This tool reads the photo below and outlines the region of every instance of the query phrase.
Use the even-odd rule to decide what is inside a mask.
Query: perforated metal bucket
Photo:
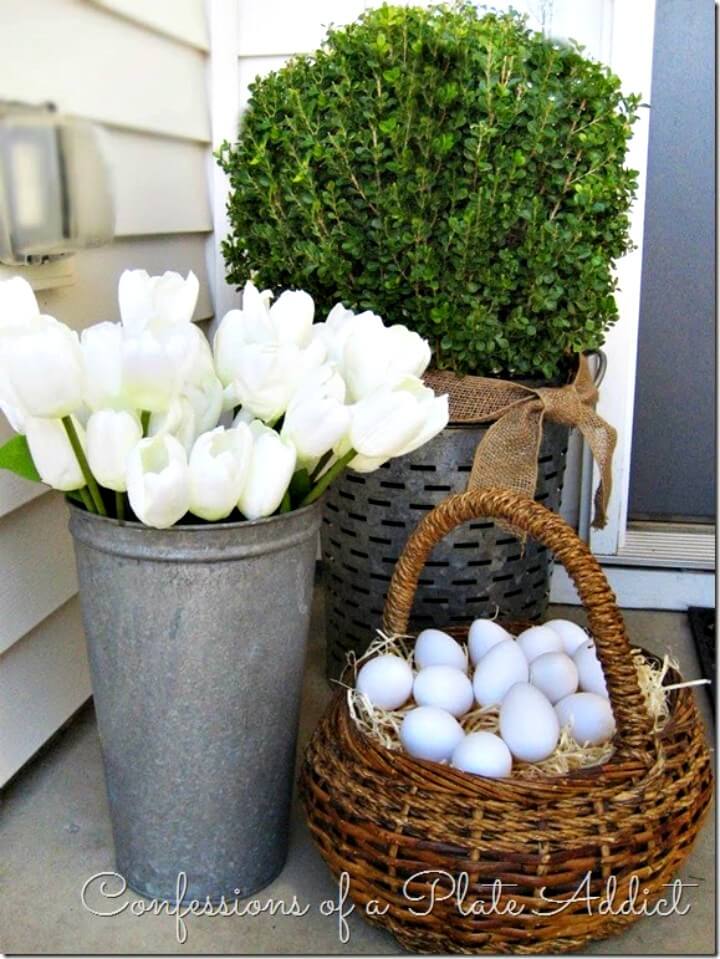
[[[487,426],[466,428],[451,427],[413,454],[391,461],[375,473],[363,474],[348,471],[329,488],[321,530],[323,559],[327,587],[326,632],[328,677],[338,677],[346,663],[348,651],[361,656],[381,623],[385,594],[397,559],[409,535],[421,517],[449,495],[465,490],[477,446]],[[413,611],[413,623],[419,627],[460,623],[500,611],[502,617],[512,619],[540,619],[548,605],[551,558],[544,547],[529,539],[524,550],[517,538],[489,521],[476,521],[451,533],[435,549],[420,581]],[[551,510],[559,509],[569,435],[568,427],[545,421],[540,452],[536,498]]]

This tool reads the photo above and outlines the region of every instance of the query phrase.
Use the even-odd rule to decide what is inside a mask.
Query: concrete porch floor
[[[257,897],[264,902],[269,896],[290,903],[293,897],[312,907],[304,917],[271,916],[187,917],[187,941],[178,943],[174,916],[148,914],[136,917],[128,909],[112,917],[95,917],[81,902],[81,888],[90,875],[114,869],[112,841],[93,709],[89,706],[10,784],[0,799],[0,952],[60,954],[394,954],[402,951],[391,936],[355,915],[349,917],[350,940],[345,945],[339,940],[337,916],[323,917],[318,910],[322,900],[337,899],[337,887],[312,844],[297,802],[288,862],[280,877]],[[680,878],[697,886],[687,889],[682,904],[691,906],[686,915],[643,918],[622,935],[590,946],[588,954],[715,954],[715,844],[713,811]],[[670,652],[679,662],[685,679],[700,675],[685,614],[631,611],[626,614],[631,640],[657,653]],[[317,591],[305,683],[300,749],[307,740],[331,692],[323,676],[322,593]],[[695,691],[710,737],[714,726],[707,693],[702,689]],[[116,910],[140,897],[129,891],[104,907]],[[555,606],[553,613],[582,621],[582,610]]]

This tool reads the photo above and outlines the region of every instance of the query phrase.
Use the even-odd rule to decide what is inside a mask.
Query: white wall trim
[[[617,429],[618,441],[613,464],[613,490],[608,509],[608,521],[604,530],[590,530],[589,540],[593,553],[615,555],[623,544],[627,521],[631,450],[642,269],[642,255],[650,110],[641,106],[625,164],[639,172],[637,197],[631,212],[631,235],[635,248],[616,264],[617,289],[616,298],[620,319],[609,332],[604,348],[608,359],[608,367],[597,411]],[[634,0],[614,3],[609,62],[610,67],[620,77],[624,92],[640,94],[644,103],[650,103],[655,15],[655,0]],[[596,488],[600,476],[594,466],[592,487]]]
[[[217,321],[229,310],[239,306],[240,298],[234,287],[225,281],[225,266],[220,245],[230,230],[226,209],[229,186],[228,178],[218,165],[212,154],[226,140],[232,142],[236,139],[240,110],[240,92],[238,80],[238,59],[239,5],[237,0],[206,0],[206,12],[208,23],[210,50],[208,69],[208,98],[211,122],[211,151],[208,157],[208,176],[213,232],[208,238],[206,252],[209,282]]]
[[[711,572],[664,569],[652,569],[606,565],[602,567],[616,596],[619,607],[629,609],[685,610],[690,606],[715,607],[715,576]],[[563,566],[556,564],[553,571],[550,596],[551,602],[574,605],[580,605],[575,588]]]

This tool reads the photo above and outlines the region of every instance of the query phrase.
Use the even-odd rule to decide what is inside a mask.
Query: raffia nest
[[[595,766],[607,762],[615,751],[612,742],[595,746],[579,745],[564,726],[556,750],[546,759],[538,763],[513,762],[513,777],[532,778],[561,775],[577,769]],[[353,686],[347,686],[347,703],[350,716],[358,729],[390,750],[401,750],[400,729],[405,715],[417,705],[411,699],[402,709],[386,710],[375,706]],[[678,669],[678,665],[667,654],[659,665],[650,661],[639,651],[633,649],[632,654],[640,687],[649,715],[653,722],[653,732],[660,732],[669,718],[668,696],[663,684],[669,669]],[[406,641],[411,637],[400,635],[387,635],[378,629],[378,634],[364,655],[357,660],[351,653],[349,658],[350,676],[354,682],[362,663],[376,655],[391,654],[401,657],[412,665],[412,650]],[[498,734],[499,722],[499,709],[494,707],[475,707],[458,720],[466,733],[483,730]]]

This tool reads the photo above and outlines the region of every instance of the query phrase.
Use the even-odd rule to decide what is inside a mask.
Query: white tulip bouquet
[[[17,434],[0,449],[0,466],[64,492],[91,512],[164,529],[182,521],[254,520],[312,504],[345,467],[364,472],[375,470],[392,457],[410,453],[439,433],[448,422],[447,396],[437,397],[420,379],[432,356],[428,343],[402,325],[387,326],[372,312],[356,314],[337,304],[324,322],[314,323],[314,302],[305,291],[285,291],[271,306],[272,294],[246,283],[241,310],[230,310],[220,323],[212,348],[199,328],[191,322],[199,290],[197,278],[172,272],[150,277],[143,269],[123,272],[118,289],[121,323],[101,322],[78,334],[51,316],[41,314],[31,286],[19,276],[0,283],[0,408]]]

